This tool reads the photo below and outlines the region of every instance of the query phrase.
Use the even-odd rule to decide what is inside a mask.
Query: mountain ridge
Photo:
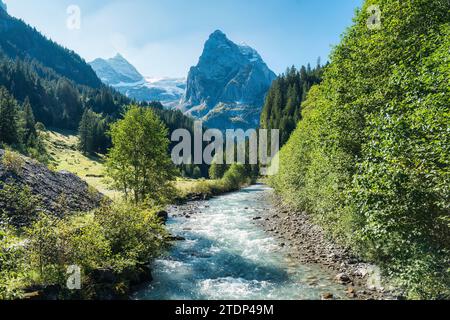
[[[44,36],[34,28],[27,24],[21,20],[11,16],[4,10],[0,10],[0,49],[6,56],[13,60],[18,58],[22,60],[34,60],[51,69],[60,75],[65,77],[81,85],[85,85],[94,88],[100,88],[102,84],[92,68],[86,62],[86,61],[73,51],[65,48]]]
[[[205,43],[203,51],[196,66],[191,67],[187,79],[181,78],[168,78],[154,79],[145,77],[130,63],[121,54],[109,59],[98,58],[90,63],[99,78],[105,83],[130,98],[145,102],[159,101],[167,108],[178,109],[190,117],[204,121],[207,126],[223,129],[231,128],[241,128],[245,129],[259,127],[260,116],[266,95],[277,76],[267,65],[257,51],[246,44],[237,44],[232,41],[220,30],[215,30]]]

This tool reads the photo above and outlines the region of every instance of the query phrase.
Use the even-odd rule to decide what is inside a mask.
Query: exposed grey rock
[[[338,273],[340,274],[336,275],[335,279],[338,283],[343,284],[347,284],[351,282],[351,280],[349,276],[347,274],[343,273]]]
[[[238,45],[228,39],[224,33],[217,29],[207,40],[197,66],[191,68],[188,76],[186,94],[183,109],[186,113],[205,122],[206,126],[223,130],[230,128],[253,128],[258,126],[261,111],[265,97],[273,81],[276,77],[275,73],[271,71],[256,50],[246,45]]]
[[[180,241],[184,241],[187,240],[183,237],[179,236],[170,236],[168,240],[172,242]]]
[[[383,283],[379,269],[364,262],[356,258],[349,249],[341,246],[327,237],[325,231],[312,221],[311,217],[305,212],[300,212],[292,208],[286,207],[279,197],[273,194],[272,198],[274,206],[273,210],[267,211],[260,222],[262,227],[273,235],[280,236],[280,243],[285,243],[288,248],[292,258],[300,261],[304,263],[311,263],[318,264],[336,275],[336,281],[348,288],[346,293],[348,298],[365,300],[366,299],[396,299],[397,289],[390,287],[388,291],[384,290],[387,286],[382,286]]]
[[[334,298],[333,294],[329,293],[326,293],[322,294],[322,300],[330,300],[334,299]]]
[[[45,210],[57,216],[61,216],[66,212],[82,212],[89,211],[99,206],[104,197],[103,195],[94,189],[89,187],[87,183],[75,175],[67,171],[57,172],[51,171],[45,166],[31,159],[22,156],[23,165],[19,173],[10,172],[3,164],[4,150],[0,150],[0,182],[7,183],[12,183],[21,187],[28,186],[35,197],[39,197]]]

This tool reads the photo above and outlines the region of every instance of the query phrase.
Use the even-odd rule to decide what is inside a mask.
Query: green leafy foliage
[[[8,228],[0,224],[0,300],[7,300],[18,299],[22,297],[21,288],[23,284],[22,280],[24,276],[25,270],[24,268],[25,254],[23,247],[17,244],[17,239],[12,231]]]
[[[226,171],[226,165],[217,164],[215,160],[214,160],[210,167],[209,171],[209,175],[210,179],[216,180],[221,179],[224,175]]]
[[[40,199],[32,194],[28,187],[22,188],[11,182],[7,183],[0,182],[0,225],[10,225],[18,227],[21,227],[29,225],[34,221],[35,221],[42,210],[40,204]]]
[[[107,204],[89,214],[83,214],[60,219],[43,214],[31,227],[25,231],[29,242],[27,246],[27,261],[29,270],[27,274],[29,283],[46,286],[51,285],[57,285],[61,287],[60,295],[64,298],[71,294],[64,290],[67,279],[67,267],[71,265],[78,265],[82,272],[82,290],[78,294],[85,298],[95,297],[101,289],[96,282],[95,275],[99,270],[108,270],[111,274],[110,283],[104,284],[114,286],[125,282],[132,281],[128,277],[128,272],[148,263],[159,254],[166,244],[167,234],[154,211],[126,203],[121,203],[112,205]]]
[[[167,128],[151,109],[137,106],[130,106],[125,113],[123,119],[111,125],[111,135],[113,147],[109,151],[106,162],[107,172],[112,181],[113,187],[123,192],[126,199],[132,199],[136,204],[147,200],[154,201],[158,204],[164,203],[173,191],[171,183],[175,172],[172,162],[168,154],[169,144]]]
[[[252,181],[252,177],[248,173],[245,166],[241,164],[232,164],[230,168],[227,170],[222,179],[221,182],[225,187],[228,191],[238,190],[242,186],[246,184],[250,184]]]
[[[282,196],[292,205],[307,211],[337,239],[350,246],[362,256],[380,265],[388,276],[404,289],[409,298],[442,298],[450,296],[450,229],[448,223],[450,212],[450,175],[449,170],[450,148],[449,86],[450,72],[450,19],[449,2],[445,0],[410,0],[406,1],[368,0],[357,14],[354,25],[344,34],[341,42],[334,50],[322,84],[312,89],[303,105],[303,118],[289,141],[282,150],[280,173],[270,181]],[[370,14],[367,10],[370,5],[378,5],[382,12],[382,27],[378,30],[370,30],[366,24]]]

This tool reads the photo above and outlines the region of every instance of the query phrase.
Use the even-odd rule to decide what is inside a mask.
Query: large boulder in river
[[[15,161],[17,168],[11,168],[4,159],[5,154],[5,150],[0,150],[0,189],[2,189],[4,184],[13,184],[21,188],[28,187],[33,195],[37,196],[40,200],[44,210],[61,217],[64,212],[82,212],[89,211],[99,206],[105,197],[74,174],[67,172],[55,172],[34,160],[18,155],[14,153]],[[0,211],[5,208],[5,204],[0,200]]]

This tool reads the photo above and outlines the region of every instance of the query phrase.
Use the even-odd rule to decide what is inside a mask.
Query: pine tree
[[[0,90],[0,143],[5,143],[9,145],[15,144],[19,142],[18,127],[18,107],[17,102],[8,92],[5,88],[1,87]]]
[[[89,153],[90,141],[89,143],[90,137],[90,133],[91,129],[90,128],[89,114],[90,110],[86,109],[83,114],[80,122],[78,131],[79,135],[79,148],[85,155]]]
[[[23,125],[23,143],[26,145],[34,145],[36,138],[37,140],[36,124],[34,115],[30,102],[28,98],[26,98],[26,99],[23,106],[23,117],[22,115],[23,121],[22,119]]]

